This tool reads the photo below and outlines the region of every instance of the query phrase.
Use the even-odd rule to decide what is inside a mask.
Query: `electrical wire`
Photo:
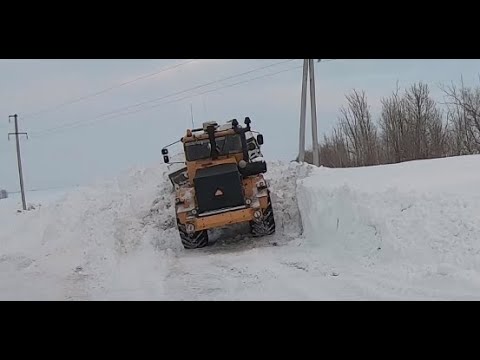
[[[47,133],[55,132],[59,130],[75,128],[84,124],[91,124],[101,119],[106,120],[143,111],[145,109],[140,109],[125,113],[120,113],[127,109],[136,107],[150,103],[155,102],[179,95],[205,87],[221,82],[262,70],[275,66],[296,60],[294,59],[290,59],[288,60],[279,62],[247,71],[242,73],[226,77],[221,79],[196,86],[180,91],[147,101],[129,106],[123,107],[111,112],[102,114],[87,122],[82,120],[36,132],[31,132],[31,136],[40,137]],[[154,108],[165,103],[161,103],[156,105],[148,107],[147,109]],[[218,90],[232,86],[228,85],[217,89]],[[195,95],[196,96],[213,91],[212,90]],[[181,99],[185,99],[190,97],[185,97]],[[110,114],[112,116],[105,117]]]
[[[115,113],[154,102],[160,101],[170,97],[178,95],[205,87],[224,81],[228,80],[262,70],[269,68],[289,62],[296,60],[294,59],[289,59],[287,60],[278,62],[257,68],[238,74],[230,76],[217,80],[203,84],[184,90],[171,94],[142,102],[128,106],[120,108],[119,109],[102,114],[99,117],[107,116]]]
[[[41,110],[36,112],[28,113],[22,116],[23,119],[29,119],[38,115],[52,112],[61,108],[65,106],[74,104],[80,102],[84,100],[98,96],[108,92],[114,89],[122,87],[160,74],[180,67],[192,63],[198,59],[192,59],[187,61],[167,67],[153,73],[148,74],[140,76],[134,79],[120,83],[94,93],[90,94],[71,100],[62,103],[52,107]]]
[[[274,76],[283,73],[304,67],[303,66],[298,66],[291,68],[286,69],[272,73],[252,78],[238,82],[233,84],[229,84],[218,88],[209,90],[199,93],[187,96],[177,99],[165,102],[149,107],[145,109],[141,109],[111,117],[106,119],[111,119],[119,117],[133,114],[158,107],[167,104],[169,104],[196,97],[209,93],[215,92],[223,89],[232,87],[247,83],[268,77]]]

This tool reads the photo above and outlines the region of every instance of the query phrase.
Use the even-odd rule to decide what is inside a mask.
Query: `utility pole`
[[[318,132],[317,122],[316,103],[315,79],[314,72],[314,64],[313,59],[309,59],[310,75],[310,89],[311,101],[310,99],[311,107],[312,129],[312,134],[313,162],[315,166],[320,166],[319,159],[319,155]]]
[[[8,136],[8,140],[10,140],[10,135],[15,135],[16,139],[16,145],[17,155],[18,167],[20,184],[22,200],[23,210],[27,210],[25,196],[23,177],[22,166],[21,161],[20,148],[19,139],[19,135],[24,135],[28,138],[28,134],[25,132],[19,133],[18,128],[18,118],[17,114],[13,115],[9,115],[9,122],[11,122],[11,118],[13,117],[14,118],[15,128],[15,132],[13,133],[9,133]]]
[[[307,85],[309,62],[305,59],[304,61],[303,68],[302,87],[301,102],[300,125],[299,153],[299,162],[304,162],[305,156],[305,137],[306,129],[305,131],[306,123],[306,105]]]
[[[306,97],[308,77],[310,80],[310,101],[311,107],[312,129],[312,141],[313,163],[316,167],[320,165],[319,160],[318,128],[317,124],[316,103],[315,83],[314,66],[313,59],[304,59],[302,86],[301,111],[300,116],[300,130],[299,153],[299,162],[303,162],[305,155],[305,139],[306,117]]]

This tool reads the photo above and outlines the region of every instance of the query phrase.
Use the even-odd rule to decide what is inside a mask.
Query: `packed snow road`
[[[17,213],[11,198],[0,202],[0,300],[449,300],[480,299],[480,190],[477,185],[480,180],[480,156],[464,157],[358,169],[318,169],[293,163],[270,163],[268,173],[277,225],[276,235],[253,240],[243,226],[212,232],[210,246],[200,250],[187,251],[183,249],[175,227],[171,188],[164,165],[133,171],[113,181],[71,191],[61,199],[45,203],[26,213]]]

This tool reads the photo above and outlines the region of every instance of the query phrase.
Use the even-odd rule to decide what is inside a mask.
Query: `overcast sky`
[[[265,139],[264,152],[268,159],[293,160],[297,154],[302,60],[286,61],[279,59],[245,60],[196,60],[161,73],[120,87],[115,86],[178,64],[186,63],[188,59],[151,60],[0,60],[0,187],[12,191],[18,191],[18,175],[14,139],[7,141],[7,133],[15,128],[8,121],[8,115],[18,113],[20,122],[20,131],[28,131],[31,138],[21,140],[25,184],[27,189],[58,187],[89,183],[98,179],[114,176],[132,167],[151,165],[162,161],[161,150],[163,146],[180,138],[187,127],[191,126],[190,106],[192,105],[196,125],[208,120],[222,122],[235,118],[241,121],[248,115],[252,120],[254,127],[263,133]],[[375,119],[379,116],[380,98],[390,94],[398,80],[401,88],[419,80],[428,83],[435,99],[443,99],[437,84],[459,80],[462,75],[467,84],[479,83],[480,60],[335,60],[316,64],[318,117],[320,132],[329,131],[337,120],[340,106],[344,105],[344,95],[353,89],[365,90]],[[136,113],[119,116],[121,108],[132,106],[126,110]],[[216,81],[245,72],[249,74],[222,81]],[[111,87],[115,88],[92,97],[85,97]],[[58,105],[83,97],[87,98],[64,106]],[[163,97],[165,99],[138,105],[144,102]],[[245,82],[236,86],[224,87],[239,82]],[[183,91],[194,87],[198,88],[192,91]],[[183,100],[167,103],[188,96]],[[99,116],[111,112],[109,116]],[[210,82],[209,86],[199,87]]]

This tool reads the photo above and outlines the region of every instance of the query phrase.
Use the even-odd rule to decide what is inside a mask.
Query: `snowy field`
[[[214,231],[211,236],[212,244],[205,249],[189,251],[183,249],[175,227],[170,183],[166,177],[167,168],[164,164],[145,169],[133,170],[111,181],[69,191],[29,194],[28,199],[36,208],[25,213],[16,213],[20,206],[19,195],[0,202],[0,300],[480,300],[480,156],[462,157],[356,169],[319,169],[294,163],[269,162],[269,176],[278,231],[274,236],[253,240],[244,226]]]

